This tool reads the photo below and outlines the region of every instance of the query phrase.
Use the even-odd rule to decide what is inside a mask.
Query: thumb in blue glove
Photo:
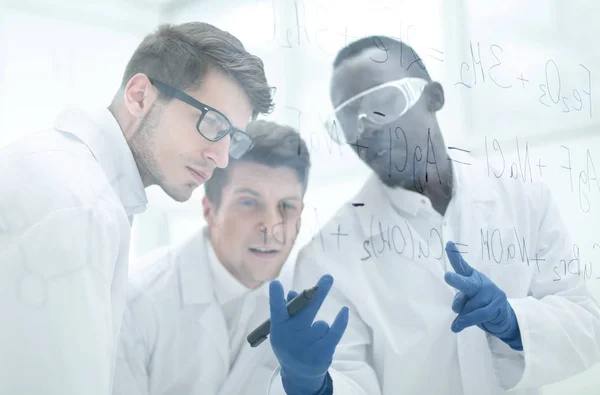
[[[288,314],[283,288],[280,282],[276,280],[270,283],[269,292],[270,296],[271,332],[270,340],[273,351],[278,360],[281,367],[282,382],[287,394],[320,395],[331,383],[327,372],[332,362],[334,352],[347,327],[348,321],[348,308],[344,307],[340,310],[331,326],[323,321],[313,322],[325,298],[333,285],[333,278],[329,275],[323,275],[317,283],[319,288],[311,300],[305,307],[292,317]],[[287,302],[297,295],[293,290],[288,293]]]
[[[445,282],[459,291],[455,296],[452,306],[453,311],[458,314],[451,326],[452,331],[457,333],[466,328],[474,325],[502,340],[515,350],[522,351],[522,343],[517,318],[504,292],[486,276],[473,268],[465,261],[453,242],[448,242],[446,246],[446,252],[454,271],[445,273]]]

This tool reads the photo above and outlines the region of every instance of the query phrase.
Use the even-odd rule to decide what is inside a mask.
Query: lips
[[[196,170],[189,167],[187,167],[193,178],[200,184],[204,183],[209,177],[209,175],[204,172],[200,170]]]
[[[266,247],[250,247],[249,250],[253,252],[264,253],[276,253],[280,251],[277,249]]]
[[[258,258],[263,259],[274,259],[279,256],[279,254],[280,250],[268,247],[250,247],[249,250],[251,254]]]

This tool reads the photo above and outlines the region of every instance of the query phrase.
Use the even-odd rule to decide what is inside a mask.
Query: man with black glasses
[[[246,131],[254,142],[253,148],[239,160],[233,159],[227,168],[216,170],[212,178],[205,183],[204,215],[207,225],[180,243],[151,252],[141,259],[142,270],[133,274],[122,328],[115,380],[114,395],[159,395],[182,394],[225,395],[264,394],[277,361],[269,345],[251,349],[246,340],[248,334],[269,316],[268,282],[279,276],[283,266],[288,260],[299,230],[304,198],[309,179],[310,159],[306,145],[297,131],[287,126],[260,120],[249,123]]]
[[[272,98],[261,60],[247,52],[237,38],[208,24],[196,22],[173,26],[165,25],[143,39],[127,65],[120,88],[109,107],[96,112],[69,110],[60,114],[52,129],[21,139],[0,151],[0,263],[0,309],[9,319],[0,328],[0,394],[105,395],[112,392],[117,343],[125,304],[131,224],[134,215],[144,211],[147,203],[145,188],[155,184],[176,201],[187,201],[195,189],[209,179],[215,169],[227,167],[229,156],[239,157],[252,146],[251,140],[243,131],[251,119],[272,109]]]

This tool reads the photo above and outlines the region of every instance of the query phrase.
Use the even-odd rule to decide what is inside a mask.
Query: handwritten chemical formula
[[[561,109],[564,113],[585,111],[591,119],[593,115],[592,94],[592,77],[590,69],[585,64],[578,64],[578,70],[586,81],[585,86],[569,87],[564,85],[564,75],[556,60],[548,59],[544,65],[539,65],[539,72],[533,77],[524,75],[522,71],[517,75],[511,76],[502,70],[504,50],[499,44],[484,45],[486,49],[482,51],[483,43],[470,41],[469,46],[470,58],[460,63],[459,81],[455,85],[471,89],[481,86],[493,86],[503,89],[520,89],[529,94],[536,96],[540,104],[546,107],[556,107]]]
[[[400,257],[415,261],[430,262],[435,261],[442,262],[445,258],[445,245],[444,228],[430,227],[424,236],[419,234],[406,220],[396,223],[386,219],[379,219],[371,215],[367,233],[351,229],[340,223],[333,222],[324,227],[320,226],[318,208],[313,207],[314,225],[309,231],[316,250],[325,255],[348,251],[356,252],[354,259],[361,262],[376,262],[380,259]],[[475,229],[476,235],[469,235],[469,240],[476,240],[475,245],[464,240],[453,240],[459,251],[466,260],[476,266],[480,264],[497,265],[519,264],[525,265],[537,274],[545,271],[552,271],[546,275],[553,276],[553,281],[560,281],[572,275],[576,275],[588,280],[600,280],[600,243],[596,242],[589,245],[572,244],[572,250],[560,256],[549,257],[545,252],[545,247],[536,247],[533,237],[526,235],[516,227],[501,229],[492,227]],[[275,242],[284,245],[286,241],[286,235],[282,231],[285,227],[283,222],[265,230],[265,235],[270,234]],[[369,203],[353,203],[354,210],[369,210]],[[582,256],[582,249],[588,258],[586,262]],[[300,230],[300,220],[297,221],[297,234]]]

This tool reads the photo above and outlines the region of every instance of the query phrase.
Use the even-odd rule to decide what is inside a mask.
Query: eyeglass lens
[[[230,156],[235,159],[239,159],[241,156],[252,148],[253,143],[250,137],[244,133],[238,132],[234,132],[231,136],[231,140],[229,152]]]
[[[407,99],[401,90],[394,86],[388,86],[368,94],[357,99],[358,103],[358,114],[354,114],[355,118],[357,116],[368,119],[371,122],[378,124],[384,124],[396,120],[406,109],[408,104]]]
[[[214,111],[209,110],[205,114],[200,121],[197,126],[200,133],[207,139],[211,141],[216,141],[223,137],[228,133],[230,129],[230,125],[227,119],[220,114]]]

